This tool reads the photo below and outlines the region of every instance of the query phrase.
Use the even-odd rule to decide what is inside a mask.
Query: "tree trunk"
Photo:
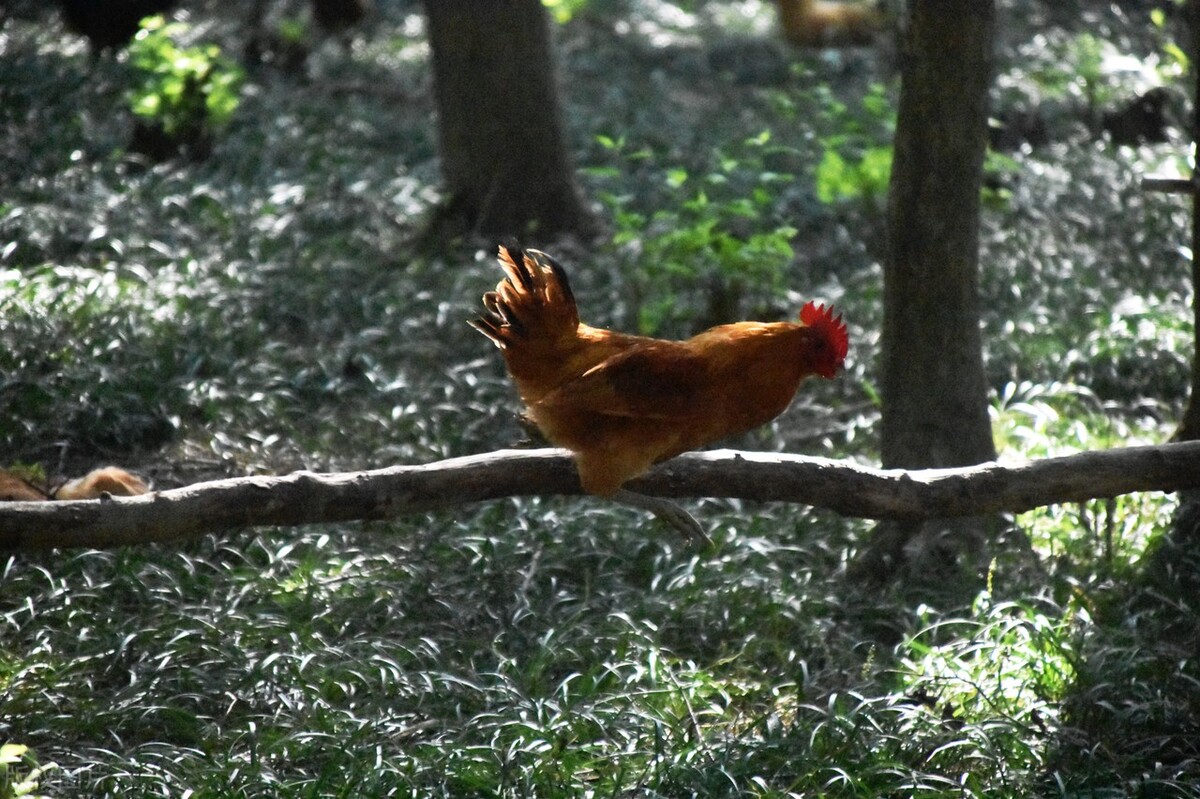
[[[978,292],[978,234],[982,164],[986,148],[987,104],[994,22],[994,3],[977,0],[915,0],[903,51],[902,84],[888,209],[890,257],[884,277],[882,458],[884,467],[926,468],[968,465],[995,458],[987,405],[987,387],[983,365]]]
[[[564,140],[563,127],[556,89],[548,17],[540,0],[426,0],[439,126],[440,151],[447,198],[430,230],[436,236],[457,231],[496,236],[533,233],[544,235],[567,232],[588,235],[596,231],[595,221],[582,200]]]
[[[1173,441],[1200,440],[1200,256],[1200,201],[1200,184],[1196,183],[1200,171],[1200,167],[1194,167],[1192,178],[1192,229],[1191,233],[1193,297],[1193,335],[1194,347],[1192,364],[1190,393],[1181,424],[1175,433]],[[1200,144],[1200,61],[1195,60],[1200,57],[1200,0],[1190,0],[1185,8],[1189,32],[1191,65],[1193,72],[1192,138],[1194,143]]]
[[[882,397],[881,452],[885,468],[934,468],[975,464],[995,458],[987,405],[987,385],[983,366],[978,285],[978,234],[982,167],[987,141],[987,100],[991,69],[995,10],[993,0],[913,0],[902,47],[902,80],[888,208],[889,257],[885,267],[881,378]],[[893,572],[918,529],[911,527],[880,530],[867,556],[869,572]]]

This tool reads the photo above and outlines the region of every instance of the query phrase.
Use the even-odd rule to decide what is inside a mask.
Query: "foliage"
[[[860,199],[875,201],[886,193],[891,170],[892,156],[891,149],[886,147],[872,147],[863,152],[853,163],[848,162],[835,148],[828,148],[817,172],[817,193],[822,202],[831,203],[837,200]]]
[[[1080,376],[1087,374],[1093,390],[1102,398],[1127,401],[1135,397],[1182,396],[1186,393],[1191,369],[1188,351],[1193,340],[1191,326],[1177,307],[1135,296],[1095,312],[1094,317],[1097,328],[1087,335],[1078,351],[1069,352],[1067,361],[1073,373]]]
[[[48,267],[19,273],[14,270],[0,271],[0,295],[5,298],[4,328],[18,333],[0,353],[0,370],[5,376],[0,388],[7,423],[0,431],[0,446],[13,455],[46,456],[37,442],[73,442],[84,453],[159,447],[174,435],[180,379],[176,374],[174,325],[131,301],[141,281],[134,275]]]
[[[0,746],[0,799],[18,799],[23,796],[32,799],[45,799],[34,793],[38,788],[42,776],[55,768],[54,764],[40,765],[26,745],[7,743]]]
[[[1095,109],[1109,105],[1119,98],[1131,79],[1145,78],[1137,72],[1143,68],[1115,47],[1113,43],[1099,37],[1091,32],[1080,32],[1053,42],[1044,52],[1044,60],[1038,59],[1030,77],[1048,99],[1071,99],[1081,102],[1086,108]]]
[[[128,49],[131,64],[139,74],[139,81],[130,94],[130,106],[134,114],[157,127],[170,140],[187,146],[212,137],[229,123],[240,102],[239,92],[243,77],[241,68],[223,57],[217,44],[183,47],[177,42],[187,33],[187,26],[181,23],[167,23],[161,15],[146,19]]]
[[[828,107],[829,127],[837,132],[822,138],[821,143],[824,153],[816,171],[816,189],[818,198],[826,204],[855,199],[876,207],[886,195],[892,166],[892,147],[880,141],[889,141],[895,126],[895,112],[885,87],[876,83],[862,99],[860,113],[852,114],[842,102],[831,101]]]
[[[1172,498],[1147,494],[1135,494],[1115,498],[1094,500],[1076,505],[1050,506],[1023,514],[1022,525],[1035,548],[1046,555],[1047,563],[1072,585],[1101,585],[1114,578],[1129,579],[1162,532],[1167,529],[1176,504]],[[1127,445],[1157,443],[1166,433],[1153,418],[1134,417],[1132,421],[1113,416],[1094,393],[1077,385],[1023,383],[1006,385],[993,408],[993,432],[1001,459],[1054,457]]]
[[[762,152],[772,138],[768,131],[745,141],[738,155],[715,152],[716,169],[695,179],[683,168],[668,169],[661,179],[678,196],[676,205],[647,214],[629,209],[627,198],[611,194],[604,195],[614,217],[613,245],[634,255],[627,273],[633,292],[639,330],[647,334],[658,334],[664,329],[677,330],[684,319],[696,316],[698,309],[687,287],[706,287],[709,307],[699,313],[712,324],[736,321],[745,310],[742,306],[746,294],[761,301],[782,294],[785,270],[794,255],[789,241],[797,230],[785,224],[771,225],[770,217],[781,187],[790,182],[791,176],[775,173],[764,168]],[[600,141],[607,149],[620,150],[621,144],[604,136]]]
[[[969,615],[963,618],[940,618],[921,630],[904,645],[898,674],[907,692],[927,720],[945,724],[946,743],[928,754],[932,762],[944,761],[944,771],[962,770],[962,784],[970,791],[995,790],[969,764],[970,758],[981,756],[972,738],[986,728],[986,746],[1006,753],[1002,761],[992,764],[997,772],[990,779],[1011,791],[1033,779],[1045,769],[1044,744],[1058,728],[1057,709],[1075,679],[1075,620],[1072,613],[1051,605],[1040,608],[1022,602],[996,601],[989,591],[976,598]]]
[[[542,0],[543,4],[550,12],[557,23],[564,24],[570,21],[578,12],[587,7],[589,0]]]
[[[1015,521],[1029,540],[999,554],[986,591],[964,598],[891,588],[865,593],[843,576],[871,530],[867,524],[791,507],[705,501],[693,507],[718,544],[702,557],[642,515],[585,498],[512,500],[387,523],[236,532],[166,547],[9,555],[0,560],[0,733],[10,786],[55,796],[653,796],[866,797],[1189,796],[1197,780],[1195,586],[1181,582],[1183,555],[1165,539],[1175,500],[1140,495],[1030,511]],[[121,60],[92,60],[55,27],[10,15],[0,38],[0,180],[0,453],[54,478],[111,460],[146,471],[163,487],[231,474],[413,463],[507,446],[522,438],[516,400],[490,347],[462,323],[497,276],[490,243],[415,253],[410,240],[436,199],[436,148],[421,20],[410,4],[380,4],[380,26],[351,50],[314,47],[305,82],[269,68],[249,75],[239,108],[208,161],[147,165],[123,155],[127,120],[114,113],[130,76]],[[589,321],[682,334],[723,317],[790,315],[804,298],[837,302],[852,327],[852,361],[847,378],[810,387],[780,421],[736,444],[874,461],[876,406],[869,395],[880,330],[880,168],[860,196],[847,193],[862,155],[887,147],[894,96],[868,52],[803,54],[774,47],[764,3],[593,3],[557,28],[568,117],[593,196],[607,195],[616,246],[531,242],[563,256]],[[1140,175],[1177,156],[1171,148],[1110,148],[1069,126],[1053,143],[992,157],[996,196],[982,217],[984,318],[995,434],[1004,458],[1021,459],[1165,439],[1182,402],[1190,353],[1188,210],[1177,198],[1142,193]],[[997,113],[1033,97],[1072,101],[1131,82],[1093,67],[1085,26],[1101,57],[1161,53],[1164,33],[1090,6],[1077,27],[1029,25],[1056,13],[1046,4],[1006,25]],[[233,53],[244,44],[237,20],[204,3],[188,8],[196,31]],[[821,170],[829,151],[846,164],[837,181]],[[737,17],[739,37],[726,37],[712,21]]]
[[[1159,8],[1150,9],[1150,18],[1154,27],[1164,39],[1161,46],[1164,62],[1158,67],[1165,82],[1185,77],[1189,72],[1191,68],[1189,56],[1179,44],[1172,39],[1170,26],[1165,9]],[[1186,13],[1184,3],[1176,0],[1176,7]]]
[[[1200,664],[1194,656],[1200,643],[1200,627],[1197,623],[1197,532],[1195,507],[1177,516],[1175,538],[1162,541],[1126,589],[1105,591],[1091,598],[1102,621],[1085,642],[1075,683],[1059,713],[1069,734],[1061,736],[1049,753],[1055,790],[1069,794],[1103,793],[1113,795],[1185,797],[1195,794],[1194,765],[1200,753],[1200,732],[1195,711],[1200,707]]]

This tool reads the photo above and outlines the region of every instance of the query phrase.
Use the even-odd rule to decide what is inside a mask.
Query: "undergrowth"
[[[692,504],[717,544],[701,556],[645,516],[590,499],[514,500],[392,522],[229,533],[171,546],[2,556],[0,594],[0,797],[664,796],[867,797],[1188,796],[1198,778],[1195,593],[1182,552],[1165,538],[1176,500],[1149,494],[1032,510],[979,583],[866,591],[845,578],[872,528],[808,509],[708,500]],[[515,398],[492,348],[463,324],[497,276],[490,245],[459,241],[424,254],[409,246],[439,194],[420,14],[397,2],[347,47],[317,44],[301,76],[271,67],[246,73],[244,92],[205,161],[150,163],[129,152],[125,61],[97,59],[47,21],[13,16],[0,31],[0,116],[9,130],[0,157],[0,454],[57,475],[112,460],[142,469],[164,487],[222,475],[419,463],[511,445],[523,438]],[[850,368],[839,381],[808,387],[780,421],[733,444],[874,461],[883,202],[895,95],[894,75],[869,53],[799,54],[774,43],[767,3],[572,3],[554,3],[569,125],[586,189],[610,214],[609,244],[547,243],[569,268],[584,317],[595,324],[676,334],[730,318],[791,316],[805,298],[838,303],[852,331]],[[1144,56],[1164,51],[1163,31],[1088,11],[1103,50],[1052,24],[1044,41],[1017,21],[1006,28],[997,100],[1053,99],[1063,139],[990,159],[981,288],[996,443],[1007,460],[1165,440],[1187,386],[1185,208],[1174,199],[1140,191],[1140,172],[1170,161],[1171,147],[1116,148],[1081,136],[1070,102],[1133,85],[1088,55],[1111,48]],[[239,53],[237,25],[201,2],[189,35]],[[1061,60],[1080,60],[1078,86]]]

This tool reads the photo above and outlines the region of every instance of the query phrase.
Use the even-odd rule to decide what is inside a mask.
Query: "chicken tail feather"
[[[574,335],[579,325],[577,305],[565,271],[552,257],[538,250],[524,250],[514,242],[507,242],[499,246],[499,262],[506,276],[495,289],[483,295],[483,311],[468,323],[504,351],[524,341],[557,341],[563,335]]]

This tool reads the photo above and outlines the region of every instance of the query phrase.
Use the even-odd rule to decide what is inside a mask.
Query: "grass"
[[[718,544],[702,558],[645,516],[585,498],[512,500],[387,523],[234,532],[174,546],[4,556],[0,573],[0,743],[0,797],[662,796],[867,797],[1186,796],[1197,780],[1194,597],[1182,555],[1162,539],[1177,506],[1167,497],[1140,495],[1023,513],[1017,536],[976,583],[867,590],[845,579],[871,525],[801,508],[701,500],[692,506]],[[508,446],[523,436],[498,358],[463,322],[497,274],[484,245],[462,241],[422,254],[408,246],[438,194],[419,14],[399,2],[347,54],[331,44],[312,53],[306,79],[266,69],[246,76],[250,91],[206,162],[148,165],[125,156],[124,64],[96,62],[56,28],[12,18],[1,33],[0,117],[13,133],[0,146],[0,450],[6,460],[68,472],[116,459],[168,486],[221,475],[414,463]],[[682,335],[712,312],[790,315],[804,298],[837,302],[852,326],[852,362],[842,380],[809,387],[779,422],[735,444],[874,460],[882,227],[878,197],[820,200],[817,169],[833,146],[850,156],[884,147],[895,82],[871,57],[792,54],[770,39],[769,8],[757,3],[594,3],[557,29],[573,148],[590,195],[607,198],[613,243],[553,246],[570,269],[587,320],[631,330],[652,322]],[[1165,439],[1180,407],[1188,363],[1186,209],[1172,198],[1141,194],[1136,181],[1171,148],[1111,148],[1070,137],[1006,159],[983,221],[983,291],[995,437],[1004,457],[1027,458]],[[1002,44],[1001,86],[1035,97],[1064,50],[1037,51],[1014,16]],[[1103,17],[1091,21],[1123,52],[1154,52],[1160,35]],[[239,31],[212,3],[192,9],[198,31],[237,53]],[[393,85],[407,100],[370,90]],[[1055,27],[1050,42],[1076,41]]]

